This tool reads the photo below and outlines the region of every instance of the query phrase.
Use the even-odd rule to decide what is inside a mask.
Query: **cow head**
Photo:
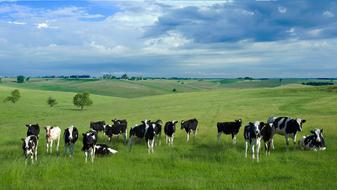
[[[242,124],[242,119],[237,119],[239,120],[235,120],[235,121],[240,128]]]
[[[256,122],[254,123],[250,122],[249,124],[251,127],[251,133],[255,135],[254,136],[258,137],[260,136],[260,132],[262,128],[264,125],[264,123],[262,122]]]
[[[51,126],[48,126],[44,127],[44,128],[46,132],[46,137],[48,141],[49,141],[49,140],[51,136],[51,130],[54,128]]]
[[[90,131],[82,134],[83,138],[83,145],[92,146],[95,144],[96,144],[97,140],[97,136],[95,135],[98,134],[94,131],[92,130]]]
[[[311,132],[314,136],[314,141],[315,139],[316,144],[320,145],[324,145],[321,143],[324,142],[323,135],[323,129],[313,129],[315,130],[311,130]]]
[[[38,136],[39,134],[40,129],[38,124],[28,124],[24,125],[28,128],[27,132],[27,136],[31,135],[35,135]]]
[[[306,120],[298,118],[290,121],[293,126],[294,126],[297,131],[301,132],[303,127],[303,123],[307,122],[306,121]]]
[[[78,133],[76,128],[73,126],[72,126],[67,129],[68,133],[68,138],[70,142],[72,142],[76,141],[78,137]]]
[[[184,129],[184,125],[185,121],[183,119],[181,122],[181,129]]]

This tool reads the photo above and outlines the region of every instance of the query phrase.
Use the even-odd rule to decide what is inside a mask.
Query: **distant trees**
[[[129,78],[127,74],[123,74],[121,77],[121,79],[128,80],[128,78]]]
[[[12,102],[14,105],[21,97],[20,93],[18,89],[16,89],[11,92],[11,96],[6,97],[3,102]]]
[[[17,76],[17,83],[24,83],[25,79],[26,78],[22,75],[18,75],[20,76]]]
[[[88,93],[80,93],[76,94],[73,98],[73,104],[76,106],[81,108],[82,111],[85,106],[90,106],[94,103],[93,102],[90,98],[90,94]]]
[[[55,98],[53,98],[50,96],[47,100],[47,104],[51,107],[52,107],[58,104],[58,103]]]
[[[27,81],[27,83],[30,79],[30,77],[26,77],[25,81]]]
[[[106,80],[111,79],[116,79],[117,77],[113,75],[109,74],[104,74],[102,78]]]

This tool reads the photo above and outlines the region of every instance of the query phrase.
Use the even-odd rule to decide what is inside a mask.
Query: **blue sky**
[[[107,73],[151,76],[212,77],[238,77],[242,76],[263,77],[337,77],[337,2],[324,0],[318,1],[295,1],[291,0],[277,1],[214,0],[204,1],[139,0],[125,1],[30,1],[0,0],[0,76],[16,75],[20,74],[36,76],[45,75],[89,74],[98,76]]]

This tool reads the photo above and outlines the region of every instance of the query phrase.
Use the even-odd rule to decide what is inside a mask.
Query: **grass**
[[[77,111],[72,104],[74,93],[36,90],[14,86],[20,89],[22,97],[17,104],[0,103],[0,161],[0,189],[147,189],[319,189],[336,189],[337,185],[336,177],[337,159],[336,149],[337,139],[337,99],[336,92],[329,87],[310,87],[294,86],[278,88],[263,88],[251,89],[223,88],[204,91],[148,96],[143,96],[131,99],[96,95],[92,95],[94,105],[83,111]],[[186,144],[184,132],[178,127],[173,149],[168,147],[164,144],[155,148],[155,154],[148,155],[145,142],[137,143],[131,152],[120,142],[113,141],[110,145],[119,151],[118,155],[102,158],[97,158],[94,164],[84,164],[84,155],[80,150],[82,143],[80,138],[75,147],[75,158],[71,159],[62,156],[58,157],[54,154],[50,156],[45,153],[45,145],[44,130],[41,134],[39,150],[39,160],[37,164],[25,166],[21,148],[21,138],[25,136],[26,130],[24,124],[38,122],[41,126],[50,125],[59,125],[62,130],[71,125],[78,127],[81,133],[89,129],[89,121],[98,120],[104,120],[109,121],[113,118],[123,118],[128,119],[129,127],[145,119],[180,120],[195,117],[200,121],[198,135],[194,141]],[[304,130],[299,136],[307,134],[312,128],[324,128],[327,150],[322,152],[302,151],[291,146],[287,152],[284,138],[280,136],[275,136],[275,144],[276,150],[267,158],[262,151],[260,163],[255,163],[250,158],[244,159],[243,130],[240,131],[237,145],[232,145],[229,136],[222,137],[223,143],[219,146],[216,141],[216,122],[221,121],[242,118],[244,122],[259,120],[265,120],[272,115],[285,115],[304,118],[308,121],[304,126]],[[0,85],[0,100],[4,99],[14,88],[7,85]],[[59,104],[52,109],[45,102],[50,95],[56,98]],[[100,134],[99,142],[107,143],[107,138]],[[60,148],[63,152],[63,141]]]

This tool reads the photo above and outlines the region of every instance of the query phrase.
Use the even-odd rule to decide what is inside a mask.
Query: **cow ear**
[[[309,131],[313,134],[315,134],[315,131],[313,130]]]
[[[302,123],[305,123],[306,121],[307,120],[302,120],[301,124]]]
[[[25,141],[25,139],[23,138],[20,139],[23,141]]]
[[[30,126],[26,124],[25,126],[28,127]]]
[[[249,125],[255,125],[251,122],[249,122]]]
[[[82,133],[82,136],[85,136],[85,133]]]
[[[321,129],[320,132],[323,133],[323,129]]]
[[[47,127],[44,127],[45,130],[47,130]]]
[[[51,126],[50,129],[53,129],[55,127]]]

